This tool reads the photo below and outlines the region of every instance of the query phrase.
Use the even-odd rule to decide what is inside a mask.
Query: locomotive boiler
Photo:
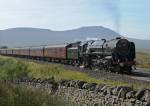
[[[87,67],[94,68],[102,70],[103,69],[108,71],[123,72],[131,73],[132,69],[132,65],[133,67],[135,64],[135,45],[134,43],[127,40],[128,39],[121,38],[117,37],[119,38],[109,40],[101,39],[103,40],[92,41],[92,40],[83,46],[85,46],[84,50],[86,50],[81,53],[82,54],[83,64]]]

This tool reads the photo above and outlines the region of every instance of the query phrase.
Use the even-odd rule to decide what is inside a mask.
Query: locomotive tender
[[[90,40],[82,42],[80,41],[72,43],[59,45],[50,45],[46,46],[28,47],[22,48],[4,49],[0,49],[0,54],[3,55],[18,57],[27,58],[33,59],[42,60],[53,62],[57,62],[74,65],[88,67],[86,68],[94,69],[110,71],[119,72],[124,72],[131,73],[132,69],[132,65],[133,67],[135,65],[135,61],[134,61],[136,57],[135,50],[135,45],[134,43],[127,40],[128,39],[121,38],[117,37],[119,38],[108,40],[104,39],[100,40]]]

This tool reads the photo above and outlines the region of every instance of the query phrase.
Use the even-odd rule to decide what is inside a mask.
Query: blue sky
[[[103,26],[114,30],[125,36],[135,38],[146,39],[150,39],[150,29],[149,31],[150,25],[150,0],[0,0],[0,29],[3,29],[17,27],[30,27],[43,28],[55,30],[64,30],[81,27],[84,26]]]

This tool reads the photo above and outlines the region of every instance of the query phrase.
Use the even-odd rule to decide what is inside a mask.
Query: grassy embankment
[[[89,82],[102,83],[115,86],[120,85],[128,85],[128,84],[121,82],[117,81],[105,80],[99,80],[95,78],[93,78],[88,75],[87,74],[75,71],[67,70],[62,67],[58,65],[50,64],[42,64],[33,62],[25,61],[20,61],[13,58],[7,57],[0,57],[0,79],[14,79],[28,76],[29,77],[40,78],[44,79],[45,78],[51,78],[53,75],[56,81],[57,80],[66,79],[81,80]]]
[[[71,105],[67,103],[67,104],[59,97],[47,95],[49,94],[47,92],[40,89],[32,89],[20,87],[19,86],[17,87],[12,85],[8,85],[2,84],[0,86],[0,106],[69,106]]]
[[[149,54],[138,52],[136,57],[137,59],[137,67],[142,68],[150,69],[150,54]]]
[[[71,105],[66,102],[65,102],[59,97],[55,97],[51,95],[50,95],[45,91],[41,90],[24,88],[24,87],[15,86],[7,84],[0,83],[0,106],[69,106]],[[29,72],[33,72],[32,71],[33,66],[35,67],[37,67],[30,63],[27,63],[29,64],[19,61],[18,61],[12,58],[2,57],[0,57],[0,80],[3,79],[14,79],[23,77],[28,76]],[[29,73],[31,74],[33,73]]]
[[[150,49],[137,49],[135,50],[139,53],[140,52],[141,53],[150,54]]]

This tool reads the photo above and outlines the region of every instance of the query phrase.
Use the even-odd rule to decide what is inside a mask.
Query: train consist
[[[90,40],[82,42],[81,41],[77,42],[60,45],[50,45],[46,46],[28,47],[22,48],[4,49],[0,49],[0,54],[2,55],[18,57],[27,58],[33,59],[42,60],[53,62],[57,62],[79,66],[83,66],[87,68],[94,69],[110,71],[119,72],[124,72],[131,73],[132,71],[132,66],[136,65],[135,64],[135,45],[134,43],[127,40],[128,39],[120,38],[119,37],[114,39],[108,40],[104,39],[100,40]]]

